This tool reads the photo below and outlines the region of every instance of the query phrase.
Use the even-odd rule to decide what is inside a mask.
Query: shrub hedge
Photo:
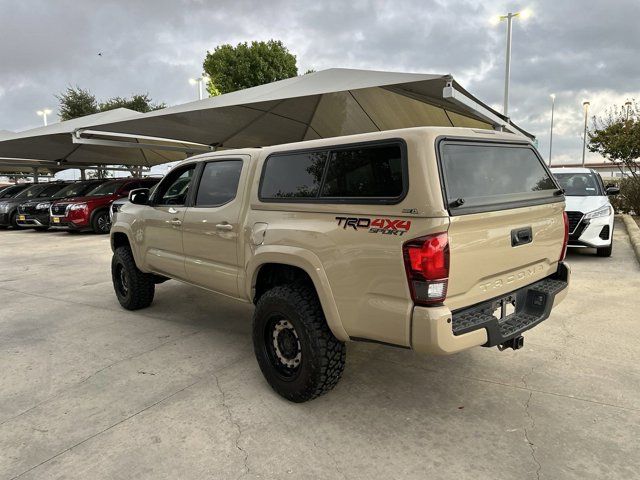
[[[610,197],[611,203],[617,213],[630,213],[640,215],[640,178],[627,177],[622,179],[609,179],[605,180],[605,185],[617,185],[620,189],[620,195]]]

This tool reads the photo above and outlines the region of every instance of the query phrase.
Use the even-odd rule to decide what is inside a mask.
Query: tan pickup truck
[[[111,232],[113,284],[120,304],[130,310],[147,307],[153,300],[155,284],[171,278],[256,305],[253,323],[253,340],[258,363],[269,384],[283,397],[300,403],[332,390],[343,373],[347,341],[377,342],[432,354],[450,354],[474,347],[521,348],[523,332],[542,322],[566,295],[570,271],[563,261],[569,236],[562,192],[537,152],[526,138],[508,133],[460,128],[419,127],[258,148],[222,151],[191,158],[172,169],[153,192],[135,190],[115,218]]]

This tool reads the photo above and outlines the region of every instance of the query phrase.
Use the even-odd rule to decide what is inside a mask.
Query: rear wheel
[[[275,287],[263,294],[257,304],[253,321],[253,337],[254,349],[261,371],[272,388],[280,395],[293,402],[304,402],[315,398],[326,393],[335,387],[342,375],[345,365],[346,349],[345,344],[334,337],[327,324],[320,304],[315,291],[310,286],[296,285],[286,285]]]
[[[103,210],[95,213],[91,222],[91,226],[93,231],[98,234],[105,234],[109,233],[111,226],[111,222],[109,216],[108,210]]]
[[[112,279],[115,292],[121,306],[129,310],[135,310],[148,307],[153,301],[155,290],[155,285],[154,276],[140,271],[137,267],[130,249],[125,246],[116,248],[112,258]]]

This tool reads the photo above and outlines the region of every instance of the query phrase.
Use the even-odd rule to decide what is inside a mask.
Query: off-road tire
[[[99,234],[108,234],[110,230],[111,223],[108,210],[102,210],[96,212],[91,220],[91,227],[94,233]],[[109,225],[107,229],[105,225]]]
[[[597,256],[602,257],[609,257],[612,255],[613,243],[613,239],[612,239],[611,243],[608,247],[597,248],[596,251]]]
[[[299,403],[311,400],[328,392],[335,387],[342,375],[345,366],[346,346],[334,336],[328,326],[315,290],[310,286],[289,284],[274,287],[263,294],[257,303],[253,319],[253,335],[254,351],[261,370],[270,386],[280,395],[290,401]],[[293,326],[301,355],[298,366],[290,377],[282,374],[283,365],[274,356],[273,348],[266,340],[271,339],[274,331],[270,325],[279,318],[285,319],[288,324]]]
[[[111,267],[113,284],[116,295],[121,306],[128,310],[135,310],[148,307],[153,301],[155,290],[155,283],[153,275],[145,273],[139,270],[136,265],[133,256],[129,247],[123,246],[117,248],[113,254]],[[123,284],[123,278],[127,281]]]

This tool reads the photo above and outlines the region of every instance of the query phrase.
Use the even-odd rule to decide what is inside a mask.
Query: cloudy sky
[[[452,0],[298,1],[120,0],[0,0],[0,129],[19,131],[41,125],[41,118],[34,112],[46,106],[57,112],[56,94],[73,84],[93,91],[99,99],[148,92],[154,100],[172,105],[196,99],[197,91],[187,80],[200,74],[205,53],[219,44],[275,38],[282,40],[297,57],[299,71],[340,67],[413,72],[453,74],[464,87],[500,111],[504,78],[505,22],[495,26],[489,21],[498,14],[528,8],[534,13],[527,21],[514,20],[510,113],[514,121],[537,136],[542,154],[548,156],[550,93],[556,93],[553,163],[580,161],[582,145],[582,100],[590,99],[593,114],[603,113],[609,105],[640,97],[640,29],[636,28],[640,12],[639,0],[534,0],[527,2]]]

